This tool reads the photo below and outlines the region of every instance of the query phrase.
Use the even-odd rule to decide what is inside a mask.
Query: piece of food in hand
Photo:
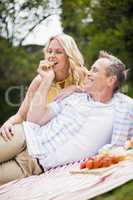
[[[53,67],[56,62],[52,61],[49,61],[47,65],[47,69],[51,67]]]

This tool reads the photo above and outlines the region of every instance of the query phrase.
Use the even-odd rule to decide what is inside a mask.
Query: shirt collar
[[[64,87],[71,85],[69,84],[74,84],[73,76],[70,74],[65,80],[61,81],[55,81],[54,79],[53,85],[55,86],[59,86],[63,88],[66,88]]]

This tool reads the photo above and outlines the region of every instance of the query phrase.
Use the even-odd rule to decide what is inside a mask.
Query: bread
[[[54,61],[49,61],[47,65],[47,68],[53,67],[55,63]]]

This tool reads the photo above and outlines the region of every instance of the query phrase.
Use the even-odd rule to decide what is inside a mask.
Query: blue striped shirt
[[[48,155],[52,155],[57,149],[61,149],[62,145],[71,140],[72,137],[75,136],[77,137],[79,130],[82,130],[83,125],[85,124],[87,119],[89,119],[90,107],[93,109],[93,103],[91,104],[92,99],[84,93],[75,93],[60,102],[55,102],[50,105],[56,114],[56,116],[48,123],[44,126],[40,126],[36,124],[28,122],[24,122],[24,128],[28,145],[27,144],[29,153],[35,157],[37,157],[41,160],[47,160]],[[113,103],[114,119],[112,133],[112,138],[109,142],[113,145],[123,145],[127,139],[133,136],[133,100],[125,95],[119,93],[115,93],[113,99]],[[99,104],[94,102],[94,107]],[[104,108],[106,105],[104,103]],[[96,145],[98,144],[93,144]]]
[[[126,140],[131,138],[133,135],[133,99],[121,93],[116,93],[115,96],[115,103],[114,107],[115,111],[115,115],[113,127],[113,131],[112,135],[111,144],[114,145],[120,146],[125,144]]]

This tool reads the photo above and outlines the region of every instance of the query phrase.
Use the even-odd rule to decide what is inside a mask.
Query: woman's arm
[[[60,101],[67,97],[71,95],[72,93],[77,92],[81,93],[84,92],[83,88],[79,87],[81,86],[74,85],[70,85],[72,86],[68,86],[67,88],[62,89],[58,95],[53,99],[55,100],[59,100]]]
[[[27,115],[27,121],[28,121],[39,124],[39,125],[43,125],[45,124],[55,116],[54,112],[51,108],[51,107],[47,105],[47,98],[48,92],[50,88],[52,83],[55,76],[53,69],[48,71],[42,71],[40,72],[41,74],[42,81],[35,94],[30,105]]]
[[[15,124],[22,123],[26,118],[27,113],[29,109],[29,107],[33,97],[41,82],[41,78],[40,75],[37,75],[33,80],[30,85],[28,89],[25,97],[17,113],[9,118],[2,126],[0,130],[0,132],[3,137],[6,141],[11,139],[14,133],[13,132],[13,125]]]

